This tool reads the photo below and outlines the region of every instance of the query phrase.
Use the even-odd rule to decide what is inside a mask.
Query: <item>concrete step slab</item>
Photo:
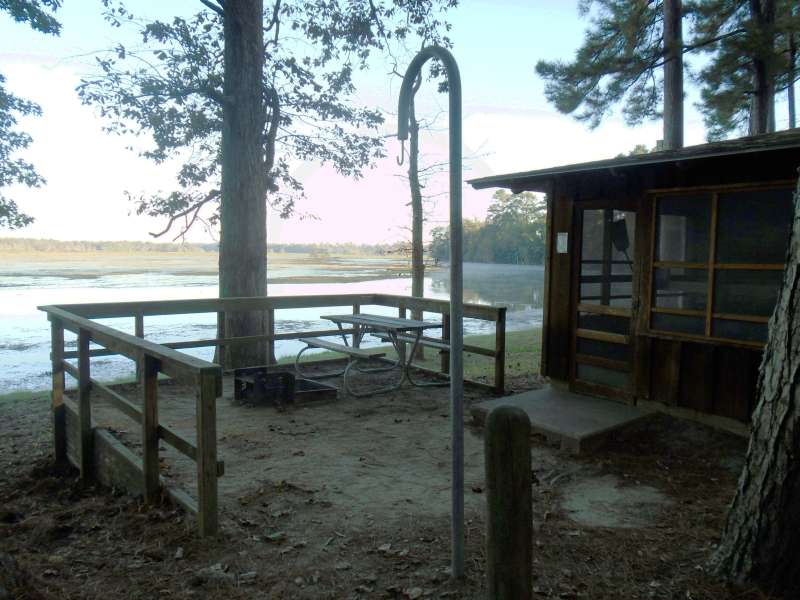
[[[626,404],[606,399],[591,397],[548,386],[543,388],[509,396],[485,401],[475,404],[470,411],[476,424],[483,425],[490,411],[499,406],[514,406],[520,408],[529,416],[533,432],[544,435],[549,441],[560,443],[562,449],[576,454],[592,450],[603,444],[612,433],[629,426],[654,413]]]

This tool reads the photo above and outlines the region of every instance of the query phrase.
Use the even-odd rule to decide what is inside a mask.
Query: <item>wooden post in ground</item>
[[[398,317],[402,319],[407,318],[407,310],[404,302],[400,301],[398,308]],[[399,358],[401,361],[401,363],[404,363],[406,359],[406,345],[407,344],[403,343],[398,344],[399,350]]]
[[[145,355],[142,361],[140,384],[142,392],[142,442],[143,456],[144,498],[146,503],[153,504],[159,500],[160,494],[159,469],[158,403],[157,390],[158,383],[159,361],[151,356]]]
[[[80,478],[85,481],[92,477],[93,441],[93,434],[91,426],[91,404],[90,400],[91,382],[89,346],[90,342],[90,332],[80,328],[78,336],[78,368],[79,372],[78,391],[78,404],[79,438],[80,442],[79,451],[79,458]]]
[[[226,348],[224,344],[224,340],[226,336],[226,326],[225,311],[217,311],[217,339],[221,341],[216,346],[215,362],[225,368],[225,354]]]
[[[485,465],[487,500],[487,598],[494,600],[530,600],[532,592],[532,508],[530,434],[531,430],[529,417],[519,408],[501,406],[491,411],[488,417],[485,434]]]
[[[51,352],[52,374],[52,392],[51,401],[53,424],[54,457],[57,463],[64,463],[67,459],[66,427],[64,402],[65,374],[63,365],[64,355],[64,328],[62,322],[57,319],[51,319]]]
[[[267,309],[267,333],[271,337],[268,342],[268,347],[267,358],[268,364],[276,364],[277,362],[275,354],[275,342],[274,338],[275,332],[275,309]]]
[[[505,365],[506,343],[506,308],[501,306],[498,311],[496,322],[495,359],[495,372],[494,376],[495,384],[495,393],[502,395],[505,391]]]
[[[359,348],[360,346],[359,325],[353,325],[354,331],[352,337],[352,348]],[[354,303],[352,306],[353,315],[360,314],[360,304]]]
[[[441,337],[444,342],[449,342],[450,336],[450,319],[449,314],[442,314],[442,332]],[[442,373],[447,374],[449,373],[449,352],[445,351],[442,351],[440,357],[440,368]]]
[[[218,526],[217,468],[216,412],[217,379],[220,375],[212,372],[204,371],[199,376],[196,407],[197,451],[198,504],[198,524],[201,537],[213,536],[217,534]]]
[[[139,313],[135,315],[135,336],[139,338],[144,338],[144,318],[143,314]],[[141,360],[136,362],[136,377],[137,381],[141,381],[141,375],[143,367]]]

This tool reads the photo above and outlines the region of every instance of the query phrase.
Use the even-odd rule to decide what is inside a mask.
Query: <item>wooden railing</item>
[[[78,304],[40,307],[51,321],[52,347],[54,441],[57,460],[69,459],[79,467],[83,478],[98,477],[143,494],[146,502],[155,502],[163,487],[174,500],[197,515],[201,536],[214,535],[217,530],[217,477],[223,475],[224,467],[216,456],[216,398],[221,395],[222,367],[177,351],[185,348],[216,347],[220,363],[227,346],[257,342],[267,343],[270,362],[275,363],[275,341],[355,333],[353,329],[330,329],[275,333],[275,312],[285,309],[347,307],[354,313],[367,312],[366,306],[396,307],[398,316],[407,317],[409,311],[422,311],[441,315],[443,340],[449,339],[449,301],[380,294],[348,294],[339,295],[290,296]],[[196,393],[196,446],[172,430],[158,423],[158,373],[192,386]],[[218,337],[158,344],[144,339],[146,329],[145,316],[217,313]],[[495,348],[465,345],[464,352],[488,357],[494,361],[494,383],[464,381],[503,394],[505,383],[505,340],[506,308],[465,303],[463,317],[493,322],[495,326]],[[123,355],[136,362],[142,397],[141,408],[91,377],[91,357]],[[104,429],[93,426],[91,416],[91,396],[94,392],[104,398],[112,406],[141,424],[142,458],[135,455]],[[165,486],[159,476],[158,441],[165,442],[197,463],[197,501],[184,491]],[[264,311],[268,330],[265,334],[231,337],[225,335],[226,314],[241,311]],[[127,334],[93,321],[93,319],[133,317],[135,335]],[[65,372],[78,381],[77,404],[65,398]],[[448,377],[449,354],[442,351],[439,370],[414,366],[439,377]],[[74,331],[78,337],[78,351],[64,351],[64,330]],[[77,359],[77,366],[70,364],[69,359]],[[101,348],[90,349],[90,342]]]
[[[215,535],[218,528],[217,505],[217,478],[225,469],[217,460],[216,439],[216,399],[221,394],[222,370],[219,366],[97,323],[66,308],[50,306],[41,308],[47,312],[51,325],[52,395],[55,455],[58,461],[71,460],[79,469],[83,480],[95,478],[142,494],[148,503],[155,503],[164,489],[172,499],[197,516],[200,536]],[[197,445],[193,444],[172,430],[158,423],[158,376],[159,372],[196,389],[196,419]],[[90,357],[99,353],[90,349],[90,342],[105,348],[99,352],[124,355],[141,365],[140,374],[142,401],[140,408],[107,386],[92,378]],[[103,397],[114,407],[141,423],[142,458],[135,455],[106,430],[93,425],[91,399],[93,392]],[[197,463],[197,499],[182,490],[163,485],[159,471],[159,441],[163,441]],[[77,404],[65,398],[65,373],[77,379]],[[64,330],[75,332],[78,337],[78,351],[66,353],[64,349]],[[78,358],[77,367],[66,360],[71,357]]]

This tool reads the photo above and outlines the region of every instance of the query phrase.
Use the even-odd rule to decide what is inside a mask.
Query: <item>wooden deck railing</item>
[[[118,331],[61,307],[40,307],[47,312],[51,325],[52,355],[52,396],[55,454],[57,460],[71,460],[79,469],[82,480],[96,478],[143,494],[146,502],[155,504],[163,489],[178,503],[197,516],[200,536],[216,535],[217,529],[217,479],[225,468],[217,461],[216,438],[216,400],[221,392],[221,367],[152,342]],[[196,391],[196,445],[158,422],[158,376],[159,372],[194,387]],[[110,388],[91,377],[91,355],[99,353],[89,349],[92,342],[103,347],[105,352],[126,356],[142,366],[140,373],[142,400],[140,408]],[[112,406],[141,423],[142,458],[137,457],[106,430],[92,425],[91,395],[95,393],[105,398]],[[165,442],[197,463],[197,500],[182,490],[163,485],[159,469],[159,441]],[[77,380],[77,403],[70,402],[65,396],[65,372]],[[67,353],[64,349],[64,329],[78,334],[78,351]],[[68,357],[78,357],[77,367],[67,361]]]
[[[267,342],[270,362],[275,363],[274,343],[279,340],[338,335],[343,331],[331,329],[275,333],[275,312],[286,309],[347,307],[357,314],[370,306],[396,307],[399,317],[406,317],[409,310],[441,314],[443,340],[449,339],[449,301],[380,294],[348,294],[339,295],[290,296],[78,304],[40,307],[51,321],[52,349],[54,441],[57,460],[69,459],[80,469],[82,478],[98,477],[143,494],[146,502],[155,502],[162,488],[177,502],[198,516],[200,535],[214,535],[217,530],[217,477],[224,473],[224,465],[216,459],[216,400],[222,390],[222,367],[177,351],[185,348],[216,347],[220,358],[228,345]],[[158,422],[158,373],[192,386],[196,393],[196,446]],[[201,340],[155,343],[145,339],[145,316],[217,313],[219,336]],[[494,361],[494,383],[464,381],[503,394],[505,383],[505,342],[506,308],[465,303],[463,317],[493,322],[495,326],[495,348],[464,345],[464,352],[488,357]],[[123,355],[136,362],[142,397],[141,408],[91,376],[91,358],[109,355]],[[104,429],[92,425],[90,396],[94,393],[102,397],[112,406],[141,424],[142,458],[135,455]],[[158,441],[165,442],[197,463],[197,501],[184,491],[166,486],[159,475]],[[234,337],[225,336],[225,315],[239,311],[265,311],[268,330],[266,334]],[[125,334],[92,319],[133,317],[135,335]],[[70,402],[65,396],[65,373],[78,381],[77,403]],[[78,335],[78,351],[64,351],[64,330],[72,331]],[[447,377],[449,356],[443,351],[439,370],[415,367],[441,377]],[[69,359],[77,359],[77,366],[70,364]],[[345,329],[344,334],[352,334],[355,330]],[[101,348],[90,349],[90,342]]]

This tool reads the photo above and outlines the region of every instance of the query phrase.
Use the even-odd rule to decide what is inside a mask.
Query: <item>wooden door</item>
[[[633,399],[633,314],[638,304],[635,252],[636,212],[629,206],[608,204],[604,205],[593,204],[585,206],[577,205],[576,238],[578,242],[572,281],[573,336],[571,358],[571,386],[574,391],[629,401]]]

